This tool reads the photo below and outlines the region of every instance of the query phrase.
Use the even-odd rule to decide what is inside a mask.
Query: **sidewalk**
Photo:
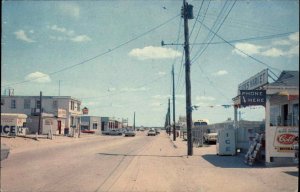
[[[37,140],[36,139],[36,135],[32,134],[24,136],[9,137],[1,136],[1,143],[6,144],[7,148],[8,146],[11,152],[17,152],[27,150],[34,148],[38,148],[47,145],[51,144],[52,145],[63,143],[68,143],[82,141],[89,138],[97,137],[101,137],[101,135],[95,134],[85,134],[81,133],[80,137],[71,137],[60,135],[54,135],[52,139],[49,139],[47,135],[38,135]]]

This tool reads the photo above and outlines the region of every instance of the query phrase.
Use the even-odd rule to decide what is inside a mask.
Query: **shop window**
[[[97,123],[93,123],[93,129],[97,129],[98,126]]]
[[[292,111],[293,109],[292,116],[292,125],[295,126],[299,126],[299,104],[295,104],[294,103],[293,107]]]
[[[273,106],[271,106],[270,109],[270,126],[277,126],[281,125],[280,107],[281,106],[275,105]]]
[[[286,104],[282,106],[283,114],[282,112],[283,116],[283,119],[282,117],[283,122],[283,126],[288,126],[290,124],[288,120],[289,120],[288,117],[288,104]]]
[[[16,100],[11,100],[11,109],[15,109],[16,107]]]
[[[30,109],[31,101],[30,99],[24,99],[24,109]]]

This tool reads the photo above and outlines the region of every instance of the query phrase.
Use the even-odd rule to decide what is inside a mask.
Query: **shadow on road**
[[[285,173],[292,176],[299,177],[299,172],[297,171],[287,171],[283,172]]]
[[[186,157],[183,155],[174,156],[160,155],[142,155],[126,154],[122,154],[106,153],[98,153],[99,155],[114,156],[143,156],[147,157],[145,156],[154,157],[162,157],[169,158],[173,158]]]
[[[258,162],[256,163],[252,166],[250,166],[244,163],[244,157],[243,155],[231,156],[221,156],[211,154],[205,155],[204,155],[201,157],[213,165],[217,167],[226,168],[266,168],[266,166],[262,163]]]

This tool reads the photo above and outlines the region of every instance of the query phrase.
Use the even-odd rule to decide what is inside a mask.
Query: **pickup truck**
[[[218,137],[217,133],[204,133],[203,138],[204,136],[204,141],[207,143],[216,143],[217,139],[217,135]]]

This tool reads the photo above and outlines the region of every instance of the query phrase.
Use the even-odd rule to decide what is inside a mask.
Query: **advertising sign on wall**
[[[293,145],[295,141],[295,138],[299,136],[299,131],[297,127],[277,127],[276,130],[274,139],[273,144],[274,148],[278,151],[276,152],[293,152]]]

